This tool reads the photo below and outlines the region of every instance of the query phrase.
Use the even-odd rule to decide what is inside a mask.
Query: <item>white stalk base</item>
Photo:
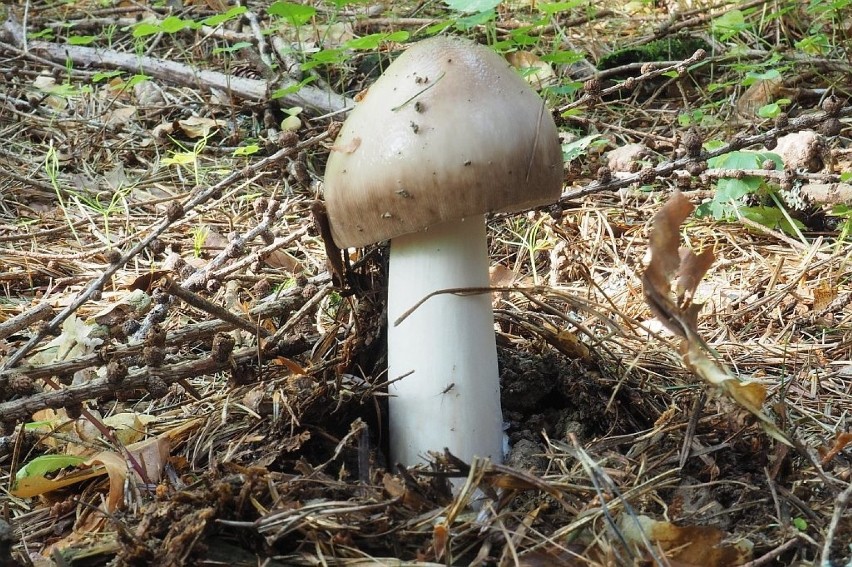
[[[389,386],[390,449],[392,462],[407,465],[423,462],[428,451],[442,452],[445,447],[458,457],[468,462],[475,456],[490,457],[493,462],[502,462],[503,434],[494,326],[491,295],[487,293],[465,296],[442,294],[429,298],[396,327],[394,321],[432,291],[453,288],[488,287],[489,281],[484,215],[429,228],[425,231],[396,238],[391,241],[388,310],[389,380],[411,373]]]

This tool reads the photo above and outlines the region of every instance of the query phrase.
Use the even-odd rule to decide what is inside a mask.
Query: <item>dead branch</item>
[[[298,83],[288,78],[282,78],[282,84],[272,86],[266,81],[231,76],[216,71],[204,70],[171,61],[112,50],[73,45],[60,45],[43,41],[31,40],[26,45],[27,52],[64,66],[68,62],[84,67],[119,69],[134,73],[141,72],[157,79],[207,91],[219,90],[228,93],[233,97],[255,101],[265,101],[272,90],[292,87]],[[343,96],[305,84],[297,92],[283,96],[280,100],[287,106],[302,106],[323,114],[338,112],[353,105],[353,101]],[[10,41],[19,49],[24,49],[24,28],[17,22],[9,18],[2,27],[6,41]]]

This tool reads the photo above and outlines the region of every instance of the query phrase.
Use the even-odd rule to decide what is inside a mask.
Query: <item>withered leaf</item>
[[[694,293],[701,279],[713,263],[714,256],[712,250],[708,249],[697,255],[690,251],[679,249],[679,233],[681,224],[693,210],[693,205],[677,190],[653,219],[645,272],[642,278],[644,295],[647,303],[653,313],[667,329],[682,339],[680,350],[684,365],[703,380],[721,389],[743,408],[755,416],[769,435],[786,444],[792,444],[789,439],[761,409],[767,395],[765,387],[757,383],[741,381],[715,360],[709,347],[699,335],[697,317],[702,305],[693,302]],[[672,296],[671,281],[676,276],[676,301]]]

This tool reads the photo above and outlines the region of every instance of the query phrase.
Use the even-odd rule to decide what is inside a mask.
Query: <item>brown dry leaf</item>
[[[753,543],[745,538],[734,542],[725,541],[728,535],[723,531],[712,526],[677,526],[667,521],[657,521],[644,515],[632,516],[625,514],[620,519],[620,526],[626,540],[639,549],[643,549],[645,539],[649,540],[654,548],[663,552],[672,565],[703,567],[730,567],[743,564],[751,560]]]
[[[574,332],[566,330],[561,330],[552,336],[545,337],[548,343],[561,352],[570,358],[586,360],[590,359],[590,349],[583,343],[582,343]]]
[[[123,412],[108,416],[102,420],[103,424],[111,428],[116,438],[122,445],[126,446],[140,441],[145,435],[146,429],[148,424],[158,421],[158,417],[146,414],[142,414],[130,412]]]
[[[489,285],[492,287],[508,287],[514,284],[516,280],[516,275],[514,271],[502,264],[493,264],[489,269]]]
[[[681,264],[677,274],[676,292],[678,304],[683,305],[691,304],[694,298],[695,292],[701,280],[712,265],[715,260],[715,255],[712,249],[707,248],[697,255],[690,250],[685,248],[680,249]]]
[[[227,3],[222,0],[205,0],[205,2],[212,11],[216,13],[223,13],[227,11],[229,7]]]
[[[135,443],[127,447],[129,454],[134,457],[141,467],[146,477],[146,481],[152,483],[156,483],[160,481],[165,464],[169,457],[172,444],[171,440],[176,431],[171,431],[149,439]]]
[[[527,51],[515,51],[506,55],[507,61],[514,67],[519,70],[526,81],[537,90],[549,85],[555,81],[555,73],[549,63],[543,61],[536,55]]]
[[[153,80],[147,80],[135,84],[133,88],[134,95],[139,106],[148,107],[163,104],[166,102],[162,91]]]
[[[308,431],[303,431],[297,435],[293,435],[284,440],[280,443],[279,448],[281,453],[292,453],[298,451],[302,446],[305,443],[311,439],[311,433]]]
[[[571,545],[561,545],[551,551],[543,550],[535,550],[525,553],[520,556],[516,567],[587,567],[590,565],[605,564],[602,557],[593,557],[600,554],[595,549],[587,550],[585,546],[573,544]]]
[[[449,538],[449,531],[447,525],[443,522],[437,522],[433,528],[432,547],[436,561],[440,561],[446,551]]]
[[[681,224],[693,210],[693,205],[677,190],[673,195],[653,219],[645,270],[642,277],[645,300],[653,313],[668,330],[682,338],[680,349],[684,365],[695,374],[707,382],[723,390],[742,407],[758,418],[766,433],[785,444],[791,444],[789,439],[761,409],[766,397],[766,388],[759,384],[740,381],[711,357],[709,348],[698,333],[697,317],[702,305],[692,302],[692,296],[697,285],[712,263],[712,251],[706,250],[699,255],[679,249],[679,233]],[[671,280],[677,274],[678,304],[672,299]]]
[[[121,126],[127,123],[135,116],[137,109],[135,106],[127,106],[120,108],[116,108],[108,112],[103,119],[105,124],[110,127],[116,127]]]
[[[274,359],[273,363],[279,365],[286,367],[292,373],[298,375],[307,375],[308,373],[305,368],[304,368],[296,362],[286,357],[280,356]]]
[[[120,285],[131,291],[135,290],[148,291],[152,290],[155,285],[164,277],[172,273],[170,270],[152,270],[134,278],[125,283],[123,281]]]
[[[369,89],[370,88],[365,88],[365,89],[356,93],[353,99],[356,102],[362,102],[366,97],[368,93]]]
[[[186,119],[178,120],[177,123],[185,134],[190,138],[200,138],[208,136],[212,130],[217,129],[224,128],[228,125],[224,120],[220,120],[203,117],[192,116]]]
[[[107,501],[107,511],[111,513],[115,512],[123,502],[124,496],[124,487],[127,476],[127,464],[123,456],[111,451],[104,451],[94,456],[85,462],[86,465],[103,464],[109,477],[109,482],[110,486]]]
[[[58,88],[56,79],[52,76],[43,74],[36,77],[33,82],[33,86],[44,93],[50,93],[55,92]],[[56,111],[63,111],[68,105],[68,100],[64,97],[52,94],[48,96],[44,97],[41,103]]]
[[[774,79],[759,80],[755,82],[746,89],[737,101],[736,106],[736,110],[740,115],[751,118],[755,117],[758,110],[762,107],[774,101],[781,96],[784,90],[783,85],[783,79],[779,77]]]
[[[817,313],[820,313],[826,309],[837,298],[838,294],[837,288],[829,284],[826,280],[822,280],[813,291],[813,295],[814,299],[813,308]]]
[[[850,444],[852,444],[852,433],[844,432],[838,432],[832,447],[821,456],[821,464],[825,466]]]
[[[264,262],[268,267],[285,270],[292,274],[297,274],[303,272],[303,267],[300,260],[285,250],[281,249],[277,249],[264,257]]]
[[[382,478],[382,484],[384,489],[391,498],[397,499],[401,499],[403,505],[410,509],[419,510],[428,509],[430,505],[426,500],[414,491],[408,489],[402,479],[390,474],[385,474]]]

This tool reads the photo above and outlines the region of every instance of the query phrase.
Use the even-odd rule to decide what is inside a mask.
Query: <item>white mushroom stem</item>
[[[422,462],[428,451],[442,451],[446,447],[456,456],[469,462],[473,456],[489,457],[495,462],[502,461],[502,420],[493,315],[490,293],[463,296],[440,294],[430,298],[395,327],[394,321],[427,295],[438,290],[456,288],[480,288],[489,286],[487,248],[484,216],[478,215],[460,221],[444,223],[420,232],[391,239],[388,311],[389,379],[401,378],[389,386],[390,449],[392,461],[408,465]]]

